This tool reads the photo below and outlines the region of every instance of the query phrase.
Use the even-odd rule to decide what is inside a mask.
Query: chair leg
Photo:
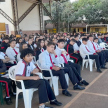
[[[17,87],[16,99],[16,103],[15,108],[18,108],[18,97],[20,92],[18,92],[18,88]]]
[[[82,65],[82,70],[83,70],[85,62],[84,59]]]
[[[59,95],[58,81],[58,77],[54,77],[52,80],[54,92],[56,97],[57,96]]]
[[[50,85],[52,88],[52,79],[50,79]]]
[[[88,62],[86,62],[86,69],[88,66]]]
[[[66,82],[67,80],[67,84],[69,87],[69,78],[68,74],[65,74]]]
[[[89,62],[90,68],[90,72],[92,72],[93,64],[91,60]]]

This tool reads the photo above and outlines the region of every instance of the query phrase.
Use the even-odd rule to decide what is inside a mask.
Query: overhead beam
[[[14,20],[7,15],[1,8],[0,10],[0,14],[3,16],[10,22],[14,25],[15,25]]]
[[[40,3],[41,2],[36,1],[38,2],[33,3],[24,13],[18,20],[18,24],[19,23],[32,11],[36,5]]]

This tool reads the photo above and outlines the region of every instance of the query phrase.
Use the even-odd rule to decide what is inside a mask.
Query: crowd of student
[[[62,94],[66,96],[72,96],[72,95],[68,90],[68,85],[65,76],[66,72],[67,73],[73,86],[74,91],[75,90],[83,90],[86,88],[83,86],[88,86],[89,84],[88,82],[84,80],[81,76],[81,68],[82,60],[84,59],[88,59],[88,56],[85,54],[88,54],[90,59],[95,59],[96,64],[97,68],[97,72],[102,73],[101,68],[104,69],[108,69],[105,67],[107,60],[108,62],[108,50],[100,46],[100,43],[105,42],[103,43],[108,43],[108,33],[104,34],[95,34],[97,33],[83,34],[77,33],[73,35],[71,34],[73,33],[66,33],[46,34],[41,35],[37,33],[29,36],[26,34],[19,38],[15,38],[17,37],[13,35],[8,36],[8,35],[1,34],[0,45],[0,73],[1,73],[7,70],[12,66],[16,65],[15,71],[16,75],[16,80],[23,80],[26,89],[33,88],[38,88],[39,98],[39,108],[51,108],[53,107],[44,106],[46,102],[50,101],[50,104],[60,106],[63,104],[57,100],[50,86],[48,81],[44,79],[40,79],[39,76],[35,76],[32,74],[34,74],[40,71],[40,70],[36,65],[33,60],[34,56],[39,63],[40,63],[40,67],[43,69],[51,69],[52,71],[53,76],[58,76],[60,81],[60,84],[62,88]],[[4,78],[2,74],[0,74],[0,81],[1,81],[8,84],[8,89],[6,86],[6,95],[5,100],[8,105],[12,104],[11,97],[16,95],[16,86],[20,88],[21,88],[21,84],[19,82],[15,82],[10,79],[5,77]],[[51,77],[49,71],[46,70],[42,71],[43,76],[47,77]],[[60,64],[64,64],[64,67],[59,67]],[[70,61],[71,58],[74,62],[74,63]]]

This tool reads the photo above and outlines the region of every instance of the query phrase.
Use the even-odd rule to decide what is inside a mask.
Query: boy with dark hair
[[[50,104],[60,106],[63,104],[57,101],[55,96],[47,80],[41,79],[40,80],[39,76],[31,76],[31,74],[36,74],[38,71],[39,73],[39,71],[33,63],[31,62],[33,58],[33,53],[34,53],[32,49],[27,48],[27,49],[22,50],[21,53],[21,58],[22,60],[18,62],[18,63],[15,69],[16,76],[16,80],[23,80],[24,84],[26,89],[34,88],[38,88],[39,96],[39,108],[53,108],[51,107],[45,106],[44,102],[45,103],[48,102],[48,98],[50,100]],[[17,85],[20,89],[21,88],[21,84],[18,82],[17,81]]]
[[[99,55],[90,51],[89,47],[87,45],[87,40],[88,42],[87,38],[83,38],[82,41],[82,43],[80,47],[80,55],[83,57],[81,58],[88,59],[88,56],[87,56],[83,54],[88,54],[90,59],[95,59],[96,64],[97,68],[97,72],[101,72],[99,73],[103,72],[100,70],[100,66]]]
[[[5,36],[7,37],[4,37],[2,43],[1,44],[1,48],[2,52],[4,52],[5,53],[7,48],[9,47],[9,37]]]
[[[76,41],[73,39],[71,40],[70,41],[70,42],[65,48],[67,52],[70,56],[70,58],[75,60],[75,63],[81,62],[82,60],[82,59],[79,53],[75,50],[74,51],[73,45],[74,45]]]
[[[65,40],[61,39],[59,40],[58,41],[58,46],[55,50],[55,54],[56,53],[58,57],[58,61],[56,61],[60,64],[64,64],[65,70],[65,72],[67,72],[71,81],[74,86],[73,89],[75,90],[79,89],[77,90],[82,90],[86,88],[79,86],[81,85],[85,85],[85,86],[89,85],[89,83],[82,79],[80,75],[80,65],[73,63],[69,61],[70,58],[68,53],[63,49],[64,47],[64,41]]]
[[[9,46],[6,50],[6,55],[9,57],[10,61],[9,62],[13,63],[11,64],[16,64],[17,62],[17,56],[19,51],[18,48],[14,47],[16,46],[16,40],[11,40],[10,43],[10,48]]]
[[[62,94],[66,96],[70,96],[68,97],[72,96],[68,91],[68,89],[67,91],[68,87],[65,77],[65,71],[59,67],[54,64],[54,63],[59,64],[55,61],[58,61],[58,58],[55,52],[54,53],[55,44],[51,42],[48,42],[47,47],[47,49],[39,55],[39,59],[40,67],[43,69],[51,69],[52,71],[53,76],[58,76],[59,78],[62,89]],[[43,75],[46,77],[50,77],[50,75],[49,71],[45,70],[47,71],[43,71]]]

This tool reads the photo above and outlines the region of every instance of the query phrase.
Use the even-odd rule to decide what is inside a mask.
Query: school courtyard
[[[62,94],[61,88],[59,85],[59,91],[60,93],[58,97],[57,95],[57,99],[63,103],[63,105],[59,107],[55,106],[52,107],[55,108],[108,108],[108,69],[102,71],[104,72],[100,73],[97,73],[95,68],[94,68],[92,73],[91,71],[90,73],[89,68],[84,68],[84,69],[81,74],[82,74],[82,77],[90,83],[89,86],[87,86],[85,90],[81,91],[75,91],[74,92],[73,87],[71,83],[69,85],[69,89],[68,89],[72,94],[74,96],[70,97],[67,97],[63,95]],[[33,96],[32,103],[32,108],[38,108],[38,91],[36,91]],[[15,108],[15,97],[12,98],[13,103],[12,105],[8,105],[4,104],[5,105],[0,105],[0,108]],[[19,99],[18,108],[24,108],[24,105],[23,98],[21,99]],[[48,106],[51,106],[49,105],[51,104],[47,103]],[[108,64],[105,66],[108,67]]]

